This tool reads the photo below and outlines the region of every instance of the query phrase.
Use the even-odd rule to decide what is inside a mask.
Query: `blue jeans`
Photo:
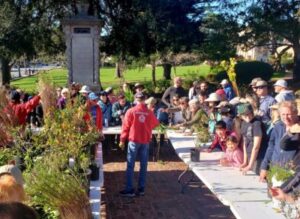
[[[127,160],[126,181],[126,190],[128,191],[133,190],[133,189],[134,167],[137,154],[139,155],[140,159],[140,168],[138,184],[138,188],[143,189],[144,189],[146,180],[147,167],[148,161],[149,147],[149,143],[147,144],[141,144],[135,143],[130,141],[128,144],[127,156]]]

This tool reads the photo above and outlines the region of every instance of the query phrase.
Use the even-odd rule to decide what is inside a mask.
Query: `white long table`
[[[190,157],[190,149],[195,147],[194,141],[194,137],[188,137],[170,130],[168,130],[167,135],[173,147],[178,155],[189,167],[198,178],[214,193],[223,204],[229,206],[236,218],[241,219],[282,219],[286,218],[282,214],[278,213],[272,208],[272,204],[270,199],[267,195],[267,184],[259,182],[259,178],[254,172],[250,172],[246,175],[244,177],[238,169],[230,167],[223,167],[219,164],[219,160],[222,156],[223,152],[216,152],[210,153],[200,152],[200,162],[191,162]]]
[[[104,135],[120,135],[121,133],[121,126],[111,126],[107,127],[103,127],[103,130],[102,131]],[[153,130],[152,133],[154,134],[158,134],[158,131],[157,130]]]
[[[98,165],[99,165],[99,180],[94,181],[90,181],[90,192],[89,196],[93,219],[100,219],[101,217],[101,211],[101,187],[103,187],[104,180],[103,171],[103,160],[102,149],[102,145],[100,142],[97,147],[96,155],[95,160]]]

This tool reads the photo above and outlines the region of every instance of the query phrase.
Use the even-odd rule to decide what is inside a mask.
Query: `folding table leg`
[[[196,182],[196,178],[194,172],[188,167],[179,175],[178,180],[178,182],[181,186],[181,193],[183,194],[185,189],[190,183],[195,182]],[[187,173],[191,173],[191,174],[188,180],[184,181],[183,178],[186,174],[189,174]]]

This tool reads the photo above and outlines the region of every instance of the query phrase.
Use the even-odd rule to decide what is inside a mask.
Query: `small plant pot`
[[[192,162],[199,162],[200,160],[200,148],[192,148],[191,150],[190,157]]]
[[[91,169],[91,175],[90,177],[91,181],[95,181],[99,180],[99,168],[96,164],[92,164],[88,167]]]

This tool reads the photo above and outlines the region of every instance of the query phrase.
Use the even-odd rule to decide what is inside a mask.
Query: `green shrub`
[[[251,61],[247,62],[239,62],[236,66],[235,68],[236,72],[236,80],[238,85],[247,84],[249,84],[253,78],[258,77],[260,77],[265,80],[268,81],[270,80],[274,72],[274,71],[271,65],[267,63],[256,61]]]
[[[270,80],[274,72],[274,71],[271,65],[267,63],[256,61],[249,61],[245,62],[238,62],[235,68],[236,72],[236,80],[238,85],[240,86],[249,84],[253,78],[258,77],[260,77],[267,81]],[[212,83],[218,83],[222,80],[224,79],[228,79],[228,77],[227,73],[224,69],[224,68],[219,65],[217,65],[210,68],[210,74],[207,75],[206,80]]]

